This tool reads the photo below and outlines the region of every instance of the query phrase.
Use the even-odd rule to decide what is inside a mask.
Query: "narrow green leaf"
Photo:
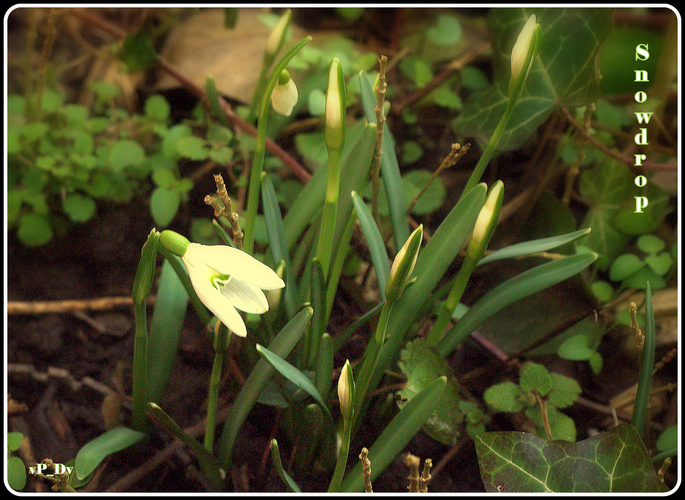
[[[292,317],[295,313],[295,299],[297,296],[297,286],[286,241],[284,227],[279,205],[273,183],[266,173],[262,173],[262,203],[271,252],[275,263],[282,261],[285,263],[285,277],[286,287],[284,293],[285,304],[288,317]]]
[[[369,449],[368,457],[371,462],[371,478],[372,482],[383,471],[420,429],[431,414],[438,403],[445,387],[447,377],[440,377],[409,401],[385,428],[379,437]],[[347,474],[341,486],[341,491],[348,492],[361,492],[364,488],[364,478],[361,469],[361,465],[358,461],[354,468]]]
[[[315,383],[318,391],[325,399],[331,389],[332,384],[334,360],[333,342],[330,334],[324,333],[321,338],[319,346],[319,351],[315,368]]]
[[[161,407],[154,403],[148,403],[148,410],[153,418],[162,426],[183,442],[187,446],[193,451],[204,473],[217,491],[223,486],[223,478],[225,471],[220,470],[216,460],[204,446],[194,438],[189,435],[164,412]]]
[[[299,487],[291,477],[287,473],[283,468],[278,445],[276,439],[272,439],[271,446],[271,455],[273,464],[276,471],[278,475],[285,484],[289,487],[292,492],[297,493],[302,493]]]
[[[187,310],[188,294],[180,279],[169,261],[165,260],[162,266],[157,293],[157,298],[149,328],[147,388],[147,401],[160,402],[164,393],[177,353],[179,341]]]
[[[651,286],[647,281],[645,301],[645,320],[644,343],[642,350],[642,356],[640,368],[640,374],[631,423],[640,434],[644,433],[644,429],[649,403],[649,396],[651,385],[655,354],[656,339],[655,330],[655,323],[652,299]]]
[[[147,434],[140,432],[121,426],[108,431],[85,444],[78,452],[75,461],[75,471],[77,479],[82,479],[91,474],[104,458],[111,454],[127,448],[141,441]]]
[[[233,403],[221,435],[218,448],[219,460],[225,470],[229,470],[232,453],[236,438],[244,421],[252,408],[262,390],[276,370],[263,358],[257,363],[248,377]],[[269,350],[273,353],[282,358],[287,356],[295,346],[306,328],[312,316],[312,307],[305,307],[296,314],[283,328],[269,345]]]
[[[590,233],[591,229],[587,228],[565,234],[511,245],[496,251],[484,257],[478,262],[478,266],[488,263],[508,258],[512,258],[539,252],[543,252],[564,245]]]
[[[364,201],[356,192],[352,192],[352,197],[357,217],[366,240],[376,273],[382,301],[385,301],[385,289],[390,271],[390,265],[386,249],[379,229],[370,211]]]
[[[266,348],[258,344],[256,348],[259,354],[275,368],[278,372],[295,385],[306,392],[314,398],[324,410],[324,411],[332,420],[332,417],[322,397],[311,380],[298,369]]]
[[[478,300],[443,338],[438,345],[438,349],[441,355],[445,356],[453,350],[473,331],[490,316],[512,303],[564,280],[578,273],[596,260],[597,254],[590,252],[574,255],[546,263],[529,270],[503,283]]]
[[[313,314],[309,330],[305,338],[305,361],[307,369],[313,369],[316,364],[321,337],[326,329],[328,318],[326,305],[325,280],[322,267],[318,258],[312,257],[311,276],[310,301],[313,308]]]

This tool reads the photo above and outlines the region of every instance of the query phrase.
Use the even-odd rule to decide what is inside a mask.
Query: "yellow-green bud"
[[[349,360],[346,360],[339,377],[337,389],[341,413],[345,421],[350,421],[353,414],[353,405],[355,385]]]
[[[283,14],[269,36],[266,49],[265,58],[272,59],[278,52],[284,44],[286,40],[292,16],[292,12],[289,8]]]
[[[511,77],[509,87],[509,96],[512,97],[514,90],[519,89],[527,75],[530,69],[533,59],[537,54],[540,36],[540,26],[536,22],[536,17],[533,13],[527,21],[519,35],[513,47],[511,55]]]
[[[175,255],[182,257],[185,254],[190,243],[188,239],[181,235],[171,230],[163,230],[160,235],[159,241],[166,249]]]
[[[346,101],[344,77],[340,61],[337,57],[334,57],[330,64],[326,102],[325,137],[326,144],[329,149],[342,149],[344,144],[346,120],[345,118],[346,108]]]
[[[470,241],[467,250],[467,255],[478,261],[483,254],[497,223],[503,199],[503,181],[497,181],[492,187],[482,208],[478,215]]]
[[[294,82],[290,77],[288,70],[283,70],[279,76],[277,85],[275,87],[272,93],[271,98],[272,105],[275,111],[282,115],[289,116],[298,100],[298,91]]]
[[[385,291],[386,301],[392,303],[398,300],[402,294],[412,274],[418,257],[418,253],[421,245],[423,233],[423,229],[422,224],[414,230],[396,256],[392,264]]]

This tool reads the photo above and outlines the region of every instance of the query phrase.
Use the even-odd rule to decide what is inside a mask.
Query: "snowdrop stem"
[[[310,35],[292,47],[279,61],[272,72],[268,81],[261,99],[259,110],[256,142],[249,182],[243,246],[243,250],[249,254],[253,254],[254,244],[256,219],[261,182],[261,175],[263,168],[266,148],[265,143],[271,95],[283,70],[289,62],[302,47],[312,39]]]
[[[216,416],[218,405],[219,383],[220,385],[224,357],[230,343],[231,333],[223,324],[217,321],[215,328],[215,335],[214,344],[215,354],[210,379],[208,396],[206,424],[205,428],[204,445],[207,450],[212,454],[215,438]]]
[[[387,328],[393,305],[389,302],[385,302],[382,308],[375,334],[370,337],[364,354],[360,371],[355,377],[355,389],[352,418],[352,428],[357,429],[364,405],[366,393],[380,356],[380,350],[385,340]]]

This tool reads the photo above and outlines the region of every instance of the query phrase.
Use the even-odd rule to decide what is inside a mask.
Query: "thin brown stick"
[[[8,315],[34,315],[54,313],[63,313],[86,310],[106,310],[133,305],[132,297],[128,296],[122,297],[108,297],[89,299],[81,299],[50,301],[11,301],[7,303],[7,311]],[[150,295],[147,299],[147,304],[150,305],[154,303],[156,297]]]
[[[575,119],[568,110],[568,109],[562,106],[561,110],[568,122],[584,137],[597,148],[605,154],[629,166],[634,166],[634,159],[629,157],[624,156],[614,151],[602,144],[585,130],[581,124],[577,123]],[[647,170],[677,170],[677,164],[662,164],[651,162],[643,161],[641,167]]]

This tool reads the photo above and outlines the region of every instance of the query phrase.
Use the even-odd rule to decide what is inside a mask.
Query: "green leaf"
[[[158,187],[154,189],[150,198],[150,206],[151,214],[156,224],[161,228],[168,226],[176,215],[180,206],[181,198],[179,191]]]
[[[661,251],[665,248],[665,243],[662,239],[657,236],[650,234],[644,234],[637,238],[636,245],[641,251],[651,254],[656,254]]]
[[[166,98],[159,94],[152,94],[145,102],[144,108],[145,116],[151,119],[162,122],[166,122],[170,115],[170,106]]]
[[[541,364],[531,362],[527,362],[522,366],[519,384],[522,391],[536,391],[543,396],[547,395],[552,388],[552,378],[548,370]]]
[[[577,399],[580,395],[581,391],[581,387],[575,379],[556,373],[551,373],[552,388],[547,397],[549,403],[557,408],[565,408],[571,406]]]
[[[406,334],[419,318],[436,287],[456,257],[460,249],[473,229],[477,217],[484,203],[487,190],[485,184],[479,184],[464,194],[442,222],[430,240],[419,254],[414,271],[416,279],[412,285],[407,288],[393,308],[388,325],[388,332],[393,332],[382,347],[378,363],[370,387],[375,388],[383,372],[390,364],[390,360],[397,356]]]
[[[440,14],[437,18],[435,25],[427,29],[426,34],[427,39],[435,45],[446,46],[456,45],[461,38],[462,32],[462,28],[458,19],[452,15],[444,14]]]
[[[371,477],[372,481],[389,465],[418,431],[433,411],[438,403],[445,387],[446,380],[443,376],[433,381],[433,382],[410,401],[403,408],[384,429],[381,434],[369,449],[368,457],[372,464]],[[364,480],[361,465],[358,461],[354,468],[347,474],[341,486],[341,491],[348,492],[361,492],[364,487]]]
[[[126,37],[119,55],[122,60],[128,67],[129,71],[143,71],[148,69],[157,62],[158,58],[150,33],[146,31],[140,31]]]
[[[79,451],[75,460],[75,471],[77,479],[82,479],[91,474],[100,463],[109,455],[127,448],[141,441],[147,434],[136,431],[124,426],[120,426],[106,432],[85,444]]]
[[[406,214],[406,205],[398,161],[395,153],[394,140],[385,120],[383,126],[383,139],[382,143],[381,172],[383,183],[387,197],[396,248],[401,248],[409,236],[410,232]],[[364,115],[369,123],[376,123],[375,107],[377,100],[370,74],[360,73],[359,77]]]
[[[53,230],[47,217],[43,215],[34,213],[27,213],[20,217],[17,230],[17,237],[21,240],[23,244],[29,247],[35,247],[47,244],[53,237]]]
[[[490,11],[488,22],[494,61],[494,83],[489,89],[472,95],[465,104],[464,111],[453,124],[457,133],[476,138],[483,143],[487,143],[500,120],[507,105],[511,50],[522,27],[531,14],[535,14],[542,31],[539,54],[531,69],[524,92],[516,107],[498,146],[500,150],[515,149],[524,143],[539,126],[560,106],[581,106],[593,101],[599,96],[599,76],[596,69],[596,58],[602,45],[612,28],[612,9],[580,8],[526,8],[504,9],[497,8]]]
[[[443,338],[438,345],[441,355],[445,356],[454,349],[473,331],[490,316],[512,303],[571,277],[584,269],[597,259],[597,253],[581,253],[543,264],[527,271],[503,283],[478,300],[469,310]]]
[[[112,170],[117,172],[121,171],[125,168],[133,166],[140,166],[143,162],[145,158],[145,150],[135,141],[126,139],[116,142],[112,147],[109,154],[109,162]]]
[[[480,266],[486,263],[508,258],[512,258],[539,252],[544,252],[557,247],[564,245],[590,233],[591,228],[587,228],[562,235],[525,242],[508,246],[502,249],[496,251],[481,259],[477,264]]]
[[[521,390],[518,384],[510,381],[506,381],[501,383],[493,385],[486,390],[483,396],[486,404],[496,411],[501,412],[517,412],[523,409],[524,405],[520,398],[521,394]]]
[[[11,489],[18,491],[22,490],[26,484],[26,467],[22,459],[16,456],[10,456],[7,461],[7,482]]]
[[[225,470],[229,470],[230,462],[235,441],[242,425],[260,394],[262,390],[273,375],[276,370],[264,359],[260,359],[246,380],[232,405],[221,435],[217,449],[220,461]],[[282,358],[287,357],[298,341],[310,321],[312,314],[312,307],[305,307],[296,314],[283,328],[269,345],[269,351]]]
[[[627,254],[622,254],[616,258],[610,268],[609,277],[614,282],[620,281],[633,274],[646,265],[637,255],[629,253]]]
[[[565,341],[559,346],[558,355],[563,359],[578,361],[581,360],[589,360],[595,351],[589,347],[589,338],[583,334],[579,334],[571,337]]]
[[[186,314],[188,302],[188,294],[180,279],[169,261],[165,260],[162,266],[153,314],[150,322],[148,342],[147,401],[160,403],[175,361],[178,345]]]
[[[63,210],[69,217],[73,221],[83,223],[91,219],[95,213],[96,209],[96,202],[91,198],[78,193],[73,193],[64,198],[62,206]]]
[[[407,377],[406,385],[397,394],[403,397],[403,401],[398,403],[398,407],[402,408],[414,397],[439,377],[446,377],[447,383],[440,400],[434,411],[424,424],[423,428],[426,433],[435,439],[449,446],[454,446],[460,434],[464,416],[460,406],[461,399],[451,370],[447,361],[440,357],[434,347],[426,344],[425,338],[420,338],[408,343],[401,353],[400,369]]]
[[[194,161],[201,161],[207,159],[209,156],[209,150],[207,142],[205,139],[195,136],[186,136],[179,140],[176,145],[176,152],[181,156]]]
[[[418,199],[411,212],[416,215],[427,215],[439,209],[442,205],[446,194],[446,190],[440,178],[435,178],[428,186]],[[427,170],[413,170],[402,176],[402,182],[404,190],[405,200],[409,203],[421,192],[431,179],[432,173]]]
[[[330,412],[324,401],[312,381],[298,369],[266,348],[258,344],[256,348],[259,354],[280,373],[288,380],[313,397],[322,408],[328,417],[332,419]]]
[[[667,489],[657,476],[646,449],[637,432],[631,425],[621,425],[611,430],[576,443],[565,441],[546,441],[532,434],[521,432],[486,432],[475,437],[475,444],[483,482],[487,492],[522,492],[531,493],[574,492],[614,493],[623,492],[663,492]]]
[[[385,301],[385,289],[390,271],[390,265],[386,249],[379,229],[370,211],[364,201],[356,192],[352,192],[352,197],[355,208],[356,214],[365,237],[376,273],[382,301]]]

